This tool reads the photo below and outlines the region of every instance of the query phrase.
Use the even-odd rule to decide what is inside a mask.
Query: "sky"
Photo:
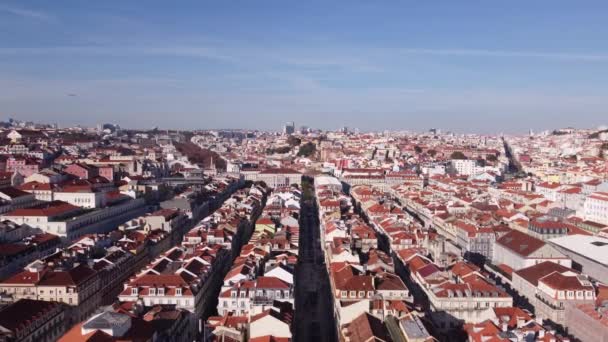
[[[433,127],[460,132],[509,133],[564,127],[593,127],[608,123],[608,1],[342,1],[123,1],[38,0],[18,1],[0,0],[0,120],[14,119],[70,125],[78,124],[117,123],[124,127],[193,129],[238,128],[277,130],[288,121],[317,128],[334,129],[345,126],[362,130],[425,130]]]

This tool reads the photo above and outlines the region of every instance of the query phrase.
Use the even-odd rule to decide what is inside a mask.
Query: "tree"
[[[275,149],[270,148],[266,150],[266,154],[272,154],[276,153],[281,154],[287,153],[291,151],[291,147],[287,146],[281,146],[283,147],[273,148]]]
[[[414,148],[414,150],[416,153],[417,154],[418,154],[422,153],[422,148],[420,146],[416,145]]]
[[[486,156],[486,160],[489,161],[493,162],[497,160],[497,156],[493,154],[490,154]]]
[[[299,146],[301,143],[301,139],[298,138],[292,135],[291,134],[287,140],[288,144],[293,147],[295,146]]]
[[[316,146],[312,142],[308,142],[305,144],[300,146],[300,148],[298,152],[298,156],[307,157],[311,156],[312,155],[316,152]]]
[[[452,153],[450,157],[452,159],[460,159],[462,160],[467,159],[463,152],[459,151],[456,151]]]
[[[428,150],[427,152],[431,157],[435,157],[437,153],[437,151],[433,149]]]

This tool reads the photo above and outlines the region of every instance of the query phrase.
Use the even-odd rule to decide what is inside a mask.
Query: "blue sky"
[[[129,127],[278,129],[286,121],[330,130],[345,125],[363,130],[402,129],[419,130],[436,127],[464,132],[517,132],[566,126],[591,127],[608,123],[608,27],[605,23],[608,3],[604,1],[258,1],[0,1],[0,119],[12,118],[59,123],[63,125],[113,122]]]

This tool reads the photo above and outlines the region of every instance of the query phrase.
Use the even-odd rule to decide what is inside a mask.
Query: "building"
[[[281,187],[289,186],[292,184],[300,184],[302,175],[301,173],[295,170],[286,168],[272,168],[270,169],[266,169],[259,172],[257,174],[247,175],[246,179],[254,181],[262,181],[266,183],[268,187],[275,189]]]
[[[584,216],[586,220],[594,221],[599,223],[608,224],[608,192],[595,192],[586,198],[584,205]]]
[[[225,315],[229,313],[234,313],[238,315],[257,315],[273,307],[274,301],[294,303],[294,296],[293,285],[275,277],[265,276],[261,276],[253,280],[248,280],[240,282],[223,291],[219,296],[218,311],[221,315]]]
[[[477,161],[468,159],[452,159],[450,162],[451,169],[457,173],[457,174],[470,176],[476,174],[478,170],[477,165]]]
[[[572,225],[564,222],[559,220],[560,219],[545,216],[540,218],[534,219],[529,222],[528,230],[528,234],[541,240],[545,241],[554,238],[567,235],[572,229],[577,229]]]
[[[578,305],[574,305],[566,310],[566,325],[568,328],[568,332],[577,339],[584,342],[608,342],[608,311],[606,306],[597,307],[593,304],[580,304]]]
[[[293,122],[288,122],[284,125],[283,130],[283,134],[287,135],[294,134],[295,132],[295,123]]]
[[[99,171],[97,167],[92,165],[89,165],[81,163],[75,163],[67,166],[64,170],[66,173],[74,176],[80,179],[90,179],[99,176]]]
[[[22,299],[5,307],[0,310],[0,341],[47,342],[56,341],[65,331],[65,315],[63,306],[57,302],[28,299]]]
[[[576,235],[569,235],[549,240],[548,243],[561,253],[572,259],[575,268],[595,279],[603,283],[608,284],[608,239],[598,236]]]
[[[184,342],[188,341],[186,333],[188,329],[177,330],[173,336],[166,334],[161,335],[160,333],[172,328],[175,324],[185,320],[184,319],[170,312],[166,314],[164,320],[155,322],[155,317],[140,317],[130,312],[121,312],[105,311],[91,317],[84,322],[78,324],[73,327],[57,341],[64,342],[114,341],[134,342],[139,341],[167,341]]]
[[[497,240],[494,249],[492,263],[497,266],[505,265],[512,270],[518,270],[524,268],[546,261],[554,262],[567,267],[571,267],[573,261],[550,245],[541,240],[524,233],[516,230],[512,230]]]
[[[535,265],[513,272],[512,277],[512,286],[516,290],[523,296],[527,298],[529,302],[535,309],[535,313],[538,318],[549,320],[557,324],[564,325],[566,318],[566,312],[569,305],[587,304],[595,302],[595,290],[588,278],[569,268],[552,262],[545,261]]]
[[[80,207],[65,202],[59,201],[46,202],[25,208],[15,209],[0,216],[0,220],[9,220],[19,224],[27,224],[32,227],[38,228],[46,232],[71,240],[90,233],[104,232],[114,228],[119,224],[145,211],[145,199],[140,198],[132,200],[125,199],[106,207],[87,211]]]
[[[100,289],[101,285],[97,272],[85,265],[80,265],[68,270],[57,270],[28,268],[0,282],[0,291],[14,300],[25,299],[31,299],[64,303],[70,307],[66,320],[73,323],[83,320],[99,306],[101,298]]]
[[[497,234],[492,228],[478,228],[471,224],[459,220],[452,223],[456,231],[457,243],[466,252],[483,256],[488,260],[493,257],[493,252]]]

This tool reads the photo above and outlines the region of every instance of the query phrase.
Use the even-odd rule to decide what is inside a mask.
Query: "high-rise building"
[[[293,122],[287,122],[283,128],[283,133],[286,134],[291,134],[295,133],[295,123]]]

